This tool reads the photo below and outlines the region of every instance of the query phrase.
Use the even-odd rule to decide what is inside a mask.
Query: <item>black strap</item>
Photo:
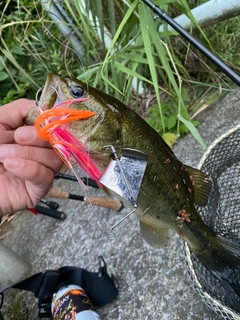
[[[88,296],[94,305],[99,307],[103,306],[117,298],[118,291],[115,286],[113,281],[107,273],[105,261],[102,257],[98,257],[99,261],[100,267],[98,272],[89,272],[88,270],[76,267],[67,266],[56,270],[48,270],[44,272],[36,274],[26,279],[11,286],[5,288],[0,291],[3,301],[3,292],[10,288],[20,289],[32,292],[38,298],[39,318],[51,317],[51,305],[53,294],[59,290],[63,286],[73,284],[80,286],[85,290]],[[4,320],[4,319],[0,311],[0,320]],[[0,301],[0,309],[2,304]]]
[[[0,293],[0,309],[2,308],[3,300],[3,293]],[[3,316],[2,315],[0,310],[0,319],[0,320],[4,320]]]

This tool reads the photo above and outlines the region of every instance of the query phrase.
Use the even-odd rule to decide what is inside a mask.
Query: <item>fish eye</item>
[[[71,91],[72,96],[75,98],[80,98],[84,96],[84,92],[83,88],[78,85],[74,85],[76,86],[72,86]]]

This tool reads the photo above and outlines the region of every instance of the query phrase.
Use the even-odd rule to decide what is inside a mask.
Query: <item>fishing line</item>
[[[55,87],[51,86],[49,87],[53,90],[54,90],[58,98],[59,100],[60,98],[60,97],[58,93],[58,92]]]
[[[44,86],[42,86],[42,88],[41,86],[37,92],[36,91],[35,100],[36,106],[38,106],[39,99],[39,95],[43,90]]]
[[[79,184],[82,188],[84,194],[89,203],[89,205],[94,213],[103,231],[108,238],[110,240],[114,240],[116,237],[107,223],[102,221],[97,212],[95,207],[93,205],[84,187],[83,188],[83,183],[82,181],[74,169],[70,162],[69,161],[69,166],[76,178]]]
[[[67,50],[69,49],[71,51],[76,55],[80,63],[80,65],[83,69],[85,73],[86,71],[86,69],[83,62],[81,57],[74,49],[67,45],[66,45],[54,36],[50,30],[44,24],[41,17],[35,2],[34,1],[34,6],[38,16],[40,22],[42,26],[49,35],[56,41],[61,45]],[[85,82],[88,87],[88,85],[87,76],[86,78],[85,76]],[[71,76],[68,72],[69,77],[71,77]],[[66,67],[67,73],[68,71]]]
[[[152,16],[152,10],[156,15],[153,16],[153,20],[160,19],[163,24],[167,27],[169,25],[186,40],[188,40],[190,44],[198,50],[206,57],[216,65],[219,69],[239,86],[240,86],[240,77],[227,66],[218,58],[211,52],[206,48],[178,24],[156,5],[152,1],[148,0],[142,0],[146,7],[149,11]],[[232,92],[238,97],[240,97],[240,94],[233,89],[227,82],[204,61],[192,50],[178,34],[176,34],[177,39],[181,41],[181,42],[193,55],[195,57],[209,69],[211,69],[214,75],[226,85],[230,90]]]
[[[70,49],[77,57],[80,62],[80,63],[85,73],[86,71],[85,67],[81,58],[75,50],[69,46],[66,45],[54,36],[51,32],[45,25],[43,22],[39,12],[35,3],[34,1],[34,5],[39,19],[42,25],[42,26],[45,30],[50,36],[67,50]],[[83,182],[79,183],[87,199],[89,200],[89,203],[98,220],[101,225],[103,230],[109,239],[113,239],[116,237],[115,236],[110,230],[110,236],[108,233],[102,223],[101,220],[98,215],[87,194],[85,189],[82,184],[82,183]],[[85,78],[85,82],[87,86],[87,92],[88,90],[88,81],[86,76]],[[53,87],[51,86],[52,89],[56,92],[57,96],[59,96],[57,90]],[[89,170],[87,170],[86,175],[87,177],[91,175],[89,175]],[[75,172],[71,165],[71,169],[75,175],[76,175]],[[89,146],[87,150],[86,150],[89,156]],[[90,139],[90,135],[89,133],[88,139]],[[66,57],[64,57],[65,62],[66,61]],[[67,68],[67,73],[69,74],[69,72]],[[78,177],[76,176],[76,178],[78,179],[78,183],[79,181]],[[68,76],[72,77],[71,76],[71,75]]]

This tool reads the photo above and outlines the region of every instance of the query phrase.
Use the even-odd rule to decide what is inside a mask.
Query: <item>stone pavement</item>
[[[40,215],[36,216],[25,210],[14,223],[3,241],[10,247],[28,260],[32,266],[32,274],[47,269],[58,268],[65,265],[73,265],[83,267],[93,271],[98,270],[97,259],[98,255],[103,255],[108,266],[108,272],[116,278],[119,294],[118,299],[98,311],[102,319],[123,320],[135,319],[146,320],[219,320],[219,316],[212,312],[201,300],[198,294],[192,289],[187,280],[183,244],[182,240],[177,235],[173,235],[171,243],[167,248],[158,250],[148,247],[142,239],[137,220],[134,215],[116,229],[116,239],[112,241],[108,240],[101,230],[97,220],[89,206],[73,200],[59,200],[60,209],[67,214],[67,219],[62,222]],[[199,127],[199,132],[208,147],[213,140],[233,126],[240,123],[239,103],[240,92],[238,88],[235,93],[231,92],[219,101],[204,111],[198,118],[202,123]],[[174,150],[177,156],[185,163],[196,167],[204,152],[192,136],[188,135],[184,140],[179,141]],[[56,180],[55,184],[68,192],[81,194],[81,190],[76,183]],[[29,320],[37,319],[37,302],[31,294],[25,294],[29,308]],[[113,221],[119,219],[120,213],[100,208],[97,212],[102,216]],[[100,191],[90,188],[90,195],[101,195]],[[126,208],[120,214],[127,214]]]

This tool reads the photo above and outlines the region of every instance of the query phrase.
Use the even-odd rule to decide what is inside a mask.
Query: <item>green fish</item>
[[[82,110],[88,110],[98,113],[94,116],[84,120],[68,123],[71,130],[88,152],[90,157],[100,172],[104,171],[111,158],[111,150],[105,149],[105,145],[113,145],[120,158],[123,147],[139,150],[147,155],[147,165],[138,196],[136,213],[139,220],[142,234],[147,243],[156,247],[163,246],[169,238],[169,229],[175,231],[180,237],[186,241],[191,249],[201,262],[221,283],[233,302],[233,308],[240,310],[238,306],[240,294],[240,250],[239,246],[221,238],[206,226],[197,211],[194,204],[203,206],[207,203],[211,188],[211,181],[203,172],[183,164],[176,157],[173,152],[156,131],[149,126],[146,122],[131,109],[116,99],[80,81],[66,77],[64,78],[53,75],[48,75],[39,103],[49,109],[61,102],[69,99],[90,98],[86,102],[75,102],[70,108]],[[36,116],[33,110],[26,116],[26,123],[31,124]]]

